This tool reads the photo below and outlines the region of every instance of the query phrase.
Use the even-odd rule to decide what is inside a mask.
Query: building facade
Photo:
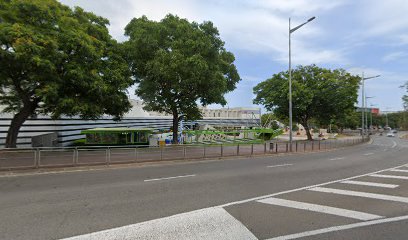
[[[75,140],[85,138],[81,131],[83,130],[100,127],[103,128],[116,127],[114,128],[124,127],[162,129],[169,129],[172,125],[172,116],[155,112],[148,112],[143,109],[143,102],[139,100],[130,99],[132,106],[131,110],[125,114],[121,121],[114,121],[111,117],[107,116],[102,117],[96,120],[88,120],[77,117],[68,118],[64,117],[54,120],[47,116],[37,116],[26,121],[21,128],[19,133],[17,143],[18,147],[31,147],[32,142],[32,138],[40,135],[52,133],[57,133],[57,142],[59,146],[67,146],[72,145]],[[203,108],[203,119],[193,122],[200,124],[219,125],[254,126],[258,126],[260,122],[260,109],[252,108],[212,109]],[[0,148],[4,147],[8,128],[9,128],[13,115],[12,114],[0,113]],[[0,105],[0,111],[2,110]]]

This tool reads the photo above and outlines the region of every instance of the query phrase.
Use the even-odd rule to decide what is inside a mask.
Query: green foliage
[[[373,115],[372,121],[374,126],[386,127],[387,119],[388,117],[388,125],[393,129],[395,129],[408,130],[408,111],[404,111],[402,112],[392,113],[377,115]],[[370,119],[370,116],[368,116],[368,119]]]
[[[408,95],[404,95],[402,98],[403,102],[403,104],[405,111],[408,111]],[[402,86],[401,87],[401,88],[405,88],[408,94],[408,82],[407,82]]]
[[[275,130],[280,128],[279,127],[279,126],[277,122],[276,122],[277,120],[273,113],[265,113],[267,114],[262,114],[261,119],[261,125],[264,127],[270,128]]]
[[[293,120],[303,125],[308,135],[308,138],[311,139],[309,128],[309,121],[314,118],[319,124],[328,125],[332,119],[342,118],[352,109],[354,109],[354,105],[357,101],[357,96],[358,86],[360,78],[352,75],[341,69],[331,70],[318,67],[314,65],[308,66],[300,66],[292,72],[292,86]],[[264,105],[267,110],[272,111],[280,119],[286,119],[289,113],[288,104],[288,72],[279,72],[272,77],[254,87],[254,92],[256,96],[253,103]]]
[[[235,66],[233,63],[235,59],[233,54],[225,50],[224,43],[220,38],[218,31],[211,22],[204,22],[200,24],[193,22],[192,23],[173,15],[168,15],[159,22],[148,20],[145,16],[132,19],[125,29],[125,34],[130,38],[125,44],[131,69],[138,85],[136,93],[144,102],[146,110],[168,113],[173,115],[174,141],[177,141],[177,126],[182,114],[185,119],[198,119],[202,117],[197,104],[198,100],[203,106],[214,103],[226,104],[224,94],[235,89],[235,85],[240,79]]]
[[[361,112],[356,112],[355,109],[351,109],[347,111],[344,114],[338,115],[336,119],[333,119],[332,124],[335,124],[341,131],[346,128],[355,129],[359,127],[361,127]]]
[[[1,1],[0,6],[0,78],[0,103],[7,106],[5,111],[15,113],[6,143],[7,146],[15,145],[16,132],[27,117],[34,114],[45,113],[55,118],[64,114],[70,116],[79,115],[84,118],[94,119],[104,114],[108,114],[119,118],[130,109],[130,104],[127,98],[126,89],[133,84],[128,66],[121,56],[123,51],[116,41],[109,35],[107,27],[109,23],[107,19],[97,16],[78,7],[72,9],[54,0],[12,0],[10,1]]]

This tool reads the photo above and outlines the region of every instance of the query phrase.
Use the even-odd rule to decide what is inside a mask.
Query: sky
[[[315,16],[315,20],[302,27],[292,34],[292,66],[312,64],[327,68],[342,68],[353,74],[366,77],[381,75],[380,77],[365,81],[366,96],[371,98],[367,99],[368,107],[378,107],[382,111],[395,111],[403,109],[401,97],[407,92],[399,87],[408,81],[408,24],[408,1],[404,0],[249,0],[126,0],[61,0],[60,2],[70,6],[78,6],[110,20],[109,30],[112,36],[119,41],[125,41],[124,28],[131,19],[145,15],[150,19],[159,21],[170,13],[194,22],[212,21],[218,29],[227,50],[233,53],[236,58],[235,64],[242,79],[235,90],[227,94],[228,107],[253,107],[253,87],[277,73],[288,69],[288,19],[291,18],[292,28]],[[129,91],[133,98],[134,89]]]

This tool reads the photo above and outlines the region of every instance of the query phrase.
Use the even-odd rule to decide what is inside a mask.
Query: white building
[[[58,136],[58,145],[63,146],[71,145],[76,140],[85,137],[81,133],[82,130],[98,127],[134,127],[160,129],[168,129],[172,124],[172,116],[155,112],[150,112],[143,110],[143,102],[139,100],[130,99],[132,107],[128,113],[126,113],[121,121],[115,121],[109,116],[104,116],[97,120],[85,120],[78,117],[62,117],[56,120],[52,120],[49,116],[38,116],[28,119],[23,125],[20,130],[17,143],[19,147],[31,147],[31,137],[56,132]],[[204,107],[202,109],[203,115],[203,119],[194,122],[201,124],[217,125],[256,126],[260,123],[260,108],[233,108],[209,109]],[[4,147],[7,131],[10,125],[13,114],[1,113],[4,107],[0,106],[0,143],[0,147]]]

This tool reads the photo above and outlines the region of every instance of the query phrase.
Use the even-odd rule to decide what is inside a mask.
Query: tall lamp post
[[[289,17],[289,138],[290,150],[292,153],[292,127],[293,129],[292,122],[292,90],[291,71],[291,34],[306,24],[314,20],[315,18],[316,17],[312,17],[305,22],[292,29],[291,26],[291,20]]]
[[[367,128],[368,132],[371,132],[371,125],[368,124],[368,116],[367,109],[368,111],[367,104],[367,99],[371,98],[375,98],[372,96],[366,96],[365,99],[365,109],[366,111],[365,116],[366,130]],[[371,115],[371,108],[369,108],[370,112]]]
[[[361,102],[362,106],[361,108],[362,112],[362,136],[366,135],[365,134],[365,110],[366,112],[365,105],[365,83],[364,85],[365,80],[376,78],[381,76],[379,75],[378,75],[370,77],[364,77],[364,71],[362,74],[362,99],[361,97],[362,103]]]

